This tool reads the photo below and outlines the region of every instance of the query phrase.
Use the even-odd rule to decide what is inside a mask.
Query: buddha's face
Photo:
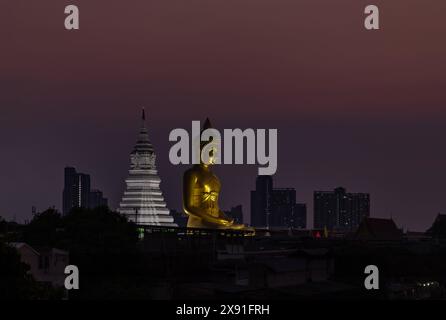
[[[219,144],[212,140],[208,142],[202,142],[201,145],[201,163],[208,166],[208,165],[212,165],[217,163],[218,149],[218,145]]]

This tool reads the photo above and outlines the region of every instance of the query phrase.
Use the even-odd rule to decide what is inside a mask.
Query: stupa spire
[[[145,109],[146,108],[142,107],[142,114],[141,118],[142,122],[142,127],[145,127],[146,122],[146,118]]]
[[[142,126],[135,146],[130,155],[130,166],[128,178],[125,180],[126,186],[118,211],[122,214],[127,216],[129,220],[133,221],[138,225],[177,226],[167,207],[160,185],[161,180],[158,174],[156,166],[156,157],[155,152],[148,138],[148,131],[145,125],[145,110],[143,107],[141,116]]]

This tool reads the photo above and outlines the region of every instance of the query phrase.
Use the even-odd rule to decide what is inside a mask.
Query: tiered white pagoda
[[[145,123],[145,113],[143,109],[142,124],[137,142],[130,156],[131,163],[128,178],[125,180],[126,186],[118,211],[132,221],[139,225],[168,226],[177,227],[166,205],[160,186],[161,179],[159,178],[155,163],[156,157],[153,147],[149,140],[148,133]]]

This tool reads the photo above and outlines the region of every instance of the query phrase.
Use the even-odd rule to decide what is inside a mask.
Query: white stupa
[[[153,147],[149,140],[148,133],[145,123],[145,112],[143,108],[142,120],[142,124],[137,142],[133,150],[130,155],[130,166],[129,175],[126,181],[126,189],[122,198],[118,211],[132,221],[139,225],[168,226],[177,226],[166,205],[160,186],[161,179],[159,178],[155,163],[156,157]]]

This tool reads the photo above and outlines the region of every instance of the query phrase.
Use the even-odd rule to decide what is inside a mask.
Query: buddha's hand
[[[236,219],[227,216],[224,212],[220,210],[219,213],[219,218],[223,221],[225,226],[230,226],[234,224],[235,220]]]

